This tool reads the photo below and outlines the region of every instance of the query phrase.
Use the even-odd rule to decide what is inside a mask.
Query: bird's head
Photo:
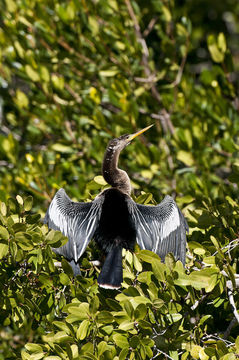
[[[112,147],[112,149],[116,150],[116,149],[120,151],[130,144],[132,140],[146,131],[154,125],[154,124],[151,125],[135,133],[131,134],[125,134],[121,136],[118,138],[112,139],[109,144],[109,147]]]

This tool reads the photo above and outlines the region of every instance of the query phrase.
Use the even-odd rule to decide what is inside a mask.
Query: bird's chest
[[[118,191],[112,190],[107,193],[106,194],[104,202],[102,206],[102,210],[98,228],[97,229],[95,235],[95,239],[104,250],[109,250],[113,244],[117,244],[127,249],[133,250],[134,244],[136,240],[136,233],[127,205],[125,198],[125,195]]]

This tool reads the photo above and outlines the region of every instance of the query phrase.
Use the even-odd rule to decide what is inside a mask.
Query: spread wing
[[[79,202],[73,202],[67,195],[64,189],[60,189],[55,195],[48,209],[44,219],[44,223],[48,224],[49,228],[61,231],[69,240],[64,246],[53,250],[57,253],[64,256],[68,260],[72,260],[76,263],[84,252],[96,229],[100,217],[102,206],[102,199],[100,195],[92,202],[87,203]]]
[[[158,254],[164,262],[165,257],[169,252],[173,253],[174,257],[185,263],[186,249],[186,233],[188,230],[188,226],[186,220],[171,196],[166,196],[161,203],[156,206],[149,206],[137,204],[131,199],[128,199],[128,207],[132,217],[136,230],[136,239],[141,248],[144,249],[150,250]]]

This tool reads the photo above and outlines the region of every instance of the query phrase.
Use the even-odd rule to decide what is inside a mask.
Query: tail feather
[[[74,275],[74,276],[81,275],[81,273],[80,268],[78,263],[77,263],[73,260],[72,260],[68,263],[71,265]]]
[[[121,287],[121,284],[123,280],[122,261],[122,247],[117,245],[113,247],[107,255],[106,259],[104,263],[100,274],[98,278],[98,283],[100,287],[112,289],[117,289]]]

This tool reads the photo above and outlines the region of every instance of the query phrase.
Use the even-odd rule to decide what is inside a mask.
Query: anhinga
[[[163,262],[169,252],[173,253],[174,257],[185,263],[187,222],[172,197],[166,196],[161,203],[156,206],[148,206],[135,203],[130,196],[131,192],[130,180],[126,172],[118,168],[118,161],[120,153],[132,140],[152,126],[152,125],[131,135],[124,135],[110,141],[104,156],[102,171],[104,179],[112,187],[102,191],[92,202],[85,203],[81,202],[73,202],[67,195],[64,189],[60,189],[55,195],[48,209],[44,220],[50,228],[61,231],[69,240],[65,245],[54,251],[62,255],[70,262],[75,275],[80,274],[79,260],[91,239],[95,240],[107,255],[98,279],[99,286],[107,288],[119,288],[123,280],[122,269],[122,248],[133,250],[136,241],[142,249],[148,249],[158,254]]]

